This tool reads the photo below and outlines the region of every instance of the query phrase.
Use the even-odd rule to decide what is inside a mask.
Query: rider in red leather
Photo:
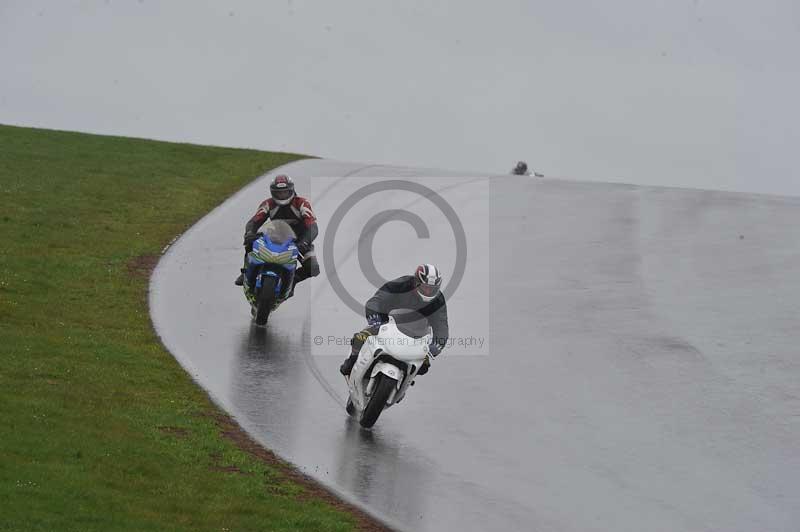
[[[270,186],[271,196],[261,203],[256,212],[246,224],[244,239],[246,266],[246,254],[252,250],[252,244],[258,237],[257,231],[268,219],[285,221],[291,226],[297,236],[296,245],[302,257],[300,261],[302,266],[295,275],[295,285],[305,279],[319,275],[320,269],[314,250],[313,241],[318,235],[318,228],[315,216],[309,200],[303,197],[296,195],[293,181],[286,175],[282,174],[275,177]],[[244,268],[236,280],[235,284],[241,286],[243,282]]]

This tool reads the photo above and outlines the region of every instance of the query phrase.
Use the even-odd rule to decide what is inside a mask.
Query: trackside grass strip
[[[165,244],[247,182],[270,169],[300,157],[292,155],[0,126],[0,530],[87,531],[142,530],[351,530],[365,523],[290,478],[284,466],[261,461],[221,434],[220,413],[157,340],[147,312],[148,273]]]

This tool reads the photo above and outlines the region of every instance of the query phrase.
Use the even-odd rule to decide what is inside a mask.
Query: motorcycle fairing
[[[376,375],[381,372],[397,381],[397,387],[387,402],[387,407],[401,401],[419,369],[421,351],[428,354],[428,344],[432,336],[430,333],[424,337],[415,339],[407,336],[400,331],[391,317],[389,322],[381,326],[377,335],[371,336],[364,342],[348,381],[357,393],[349,395],[359,412],[366,406],[363,400],[367,398]]]
[[[286,240],[285,242],[278,244],[264,237],[262,237],[253,242],[253,246],[252,251],[248,253],[248,264],[260,265],[267,263],[280,265],[288,269],[295,269],[299,252],[293,239]]]
[[[292,238],[278,244],[265,235],[253,242],[253,250],[247,254],[248,265],[245,277],[245,295],[250,303],[254,304],[257,291],[261,288],[263,274],[277,278],[275,293],[280,298],[284,287],[291,285],[291,279],[294,275],[299,252]]]

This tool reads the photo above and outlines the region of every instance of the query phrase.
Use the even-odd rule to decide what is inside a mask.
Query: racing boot
[[[351,352],[348,358],[344,361],[340,367],[340,372],[344,377],[349,377],[353,367],[356,362],[358,358],[358,354]]]
[[[234,284],[237,286],[243,286],[245,269],[243,268],[242,268],[239,275],[236,279]]]

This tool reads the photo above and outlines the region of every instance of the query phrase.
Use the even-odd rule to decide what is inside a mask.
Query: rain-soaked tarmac
[[[337,368],[348,348],[340,343],[363,325],[363,318],[348,309],[330,283],[331,269],[299,286],[295,297],[276,311],[265,330],[253,327],[241,290],[231,284],[241,263],[242,225],[267,193],[267,178],[256,181],[204,218],[172,245],[155,270],[151,286],[151,312],[159,336],[184,367],[256,439],[304,471],[393,526],[410,530],[797,531],[800,527],[800,280],[800,198],[543,180],[508,176],[485,177],[317,160],[295,163],[285,168],[314,203],[322,231],[346,196],[365,184],[398,177],[431,187],[454,208],[467,235],[467,268],[458,291],[449,299],[451,334],[462,344],[449,347],[403,402],[385,412],[372,431],[363,430],[344,413],[345,386]],[[451,273],[457,264],[452,234],[429,204],[401,192],[368,198],[352,208],[332,245],[336,273],[356,300],[362,301],[374,290],[363,278],[364,256],[354,253],[364,224],[380,209],[405,209],[416,212],[430,227],[430,239],[420,239],[406,223],[390,222],[378,229],[373,249],[376,270],[387,277],[406,273],[429,258]],[[323,253],[323,233],[316,248]]]

